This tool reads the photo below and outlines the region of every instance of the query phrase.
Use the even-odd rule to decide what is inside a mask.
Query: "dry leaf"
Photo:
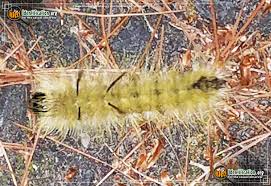
[[[189,49],[185,52],[186,53],[182,55],[181,58],[181,62],[185,68],[188,67],[188,68],[192,68],[191,60],[192,58],[191,50]]]
[[[157,140],[156,138],[155,142],[156,140],[156,143],[154,147],[150,153],[148,153],[147,163],[147,167],[146,168],[148,169],[155,164],[158,159],[159,159],[160,155],[164,149],[165,142],[163,142],[165,141],[161,139]]]
[[[65,176],[65,180],[66,180],[70,182],[74,177],[77,173],[77,168],[73,167],[70,167],[67,172]]]
[[[144,152],[140,154],[139,159],[138,158],[137,162],[135,166],[135,169],[137,169],[141,171],[145,171],[155,164],[158,159],[159,159],[160,155],[162,152],[164,148],[165,143],[163,139],[155,139],[155,145],[147,155],[145,151]]]
[[[249,56],[245,56],[242,61],[240,65],[240,76],[241,74],[240,80],[240,84],[243,86],[247,86],[251,84],[251,71],[250,71],[252,64],[252,58]]]
[[[144,165],[145,162],[146,164],[147,155],[145,153],[141,153],[143,154],[140,154],[136,164],[135,167],[135,169],[140,169],[145,166],[147,165]],[[144,166],[142,166],[143,164]]]
[[[227,28],[218,30],[218,41],[220,45],[225,46],[226,46],[231,39],[232,39],[233,35],[232,28],[231,27]]]
[[[173,186],[172,181],[169,176],[168,171],[164,170],[160,173],[160,175],[162,183],[166,186],[172,186],[172,184]]]

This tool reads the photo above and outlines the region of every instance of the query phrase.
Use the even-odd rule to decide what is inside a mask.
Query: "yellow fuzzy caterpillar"
[[[32,97],[31,103],[34,112],[38,112],[38,124],[47,132],[56,132],[63,136],[70,132],[78,134],[85,131],[94,135],[103,135],[104,131],[109,131],[113,127],[120,130],[124,129],[129,124],[136,125],[145,120],[155,122],[172,123],[172,121],[180,119],[187,121],[187,119],[193,117],[198,114],[202,116],[208,115],[214,109],[223,96],[223,88],[226,82],[217,75],[213,70],[202,69],[197,71],[182,73],[173,70],[165,72],[113,73],[108,72],[92,73],[84,72],[76,76],[60,75],[56,76],[40,75],[36,92]]]

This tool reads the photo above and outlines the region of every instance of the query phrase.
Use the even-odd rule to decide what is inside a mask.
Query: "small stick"
[[[17,186],[18,185],[16,179],[15,175],[12,168],[11,164],[8,158],[7,154],[3,145],[1,141],[0,142],[0,148],[3,152],[5,158],[8,165],[8,167],[10,171],[13,182],[15,186]]]
[[[215,62],[216,64],[221,65],[220,63],[222,62],[220,60],[219,62],[220,56],[219,44],[218,39],[217,29],[216,18],[216,14],[214,4],[214,0],[210,0],[210,6],[212,18],[213,34],[214,39],[215,43],[216,54],[215,57],[216,55],[215,59],[216,57]]]

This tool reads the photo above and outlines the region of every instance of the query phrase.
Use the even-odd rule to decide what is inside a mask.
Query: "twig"
[[[41,129],[40,127],[36,133],[34,144],[30,155],[28,158],[25,168],[24,174],[23,174],[21,182],[21,186],[26,186],[28,181],[27,178],[29,174],[29,168],[31,164],[34,153],[36,149],[37,145],[41,130]]]
[[[239,143],[236,143],[235,145],[228,147],[228,148],[221,151],[215,154],[215,156],[218,156],[227,152],[239,146],[239,147],[243,147],[244,144],[245,146],[245,144],[255,140],[259,138],[261,138],[265,136],[267,134],[261,134],[263,135],[259,135],[246,140]]]
[[[169,22],[170,25],[178,29],[183,31],[185,35],[190,41],[190,43],[193,43],[193,37],[192,39],[191,35],[195,35],[195,33],[197,33],[201,35],[203,34],[200,29],[197,28],[187,24],[182,21],[178,20],[178,18],[173,14],[163,14],[171,20],[171,22]],[[163,7],[159,6],[154,6],[154,4],[145,0],[139,0],[143,3],[149,7],[150,7],[154,10],[158,12],[162,12],[164,9]],[[180,10],[180,12],[185,12],[182,10]],[[174,13],[173,11],[172,13]]]
[[[127,165],[124,161],[126,161],[138,148],[142,146],[145,142],[143,139],[142,141],[135,146],[121,161]],[[109,172],[100,180],[96,186],[100,185],[112,174],[113,174],[120,165],[121,164],[117,164],[119,165],[114,168]],[[107,146],[107,147],[111,152],[112,153],[118,158],[119,158],[112,149]],[[148,139],[150,136],[150,135],[146,138]],[[130,166],[127,167],[130,168]]]
[[[162,2],[163,4],[166,9],[166,10],[171,11],[172,11],[168,5],[168,4],[169,3],[164,0],[162,0]],[[171,14],[173,18],[173,22],[177,22],[178,19],[174,13]]]
[[[164,37],[164,25],[162,25],[161,32],[161,36],[160,41],[157,52],[156,53],[154,63],[155,61],[154,68],[155,70],[159,70],[161,67],[162,62],[163,64],[162,54],[163,50],[162,52],[163,47]]]
[[[33,148],[29,147],[28,147],[22,144],[12,143],[8,143],[2,142],[2,144],[5,148],[12,149],[17,149],[15,150],[20,149],[26,150],[24,149],[30,150]]]
[[[260,127],[261,125],[266,131],[271,132],[271,129],[270,129],[266,126],[253,115],[243,104],[240,104],[240,105],[244,111],[248,113],[252,119],[253,118],[259,125],[260,123]],[[236,101],[238,102],[237,99]]]
[[[0,68],[1,70],[3,66],[6,61],[20,48],[24,43],[24,41],[22,41],[19,45],[12,50],[3,60],[4,61],[0,61]]]
[[[38,42],[37,44],[37,48],[38,48],[41,55],[42,62],[44,63],[45,57],[41,47]],[[31,35],[34,39],[34,40],[38,40],[36,37],[34,32],[31,26],[28,28]]]
[[[229,132],[225,127],[221,121],[220,121],[218,117],[214,115],[215,116],[213,116],[220,129],[222,130],[225,135],[229,137],[230,136]]]
[[[40,40],[41,38],[42,40],[42,36],[39,36],[35,43],[33,45],[29,50],[27,53],[28,56],[31,52],[36,46]]]
[[[224,59],[225,60],[227,58],[226,53],[228,56],[229,51],[233,45],[237,42],[239,37],[245,30],[253,20],[254,18],[258,13],[265,3],[265,0],[261,0],[260,4],[258,4],[258,6],[256,8],[249,17],[248,19],[240,30],[232,39],[227,46],[222,52],[221,55]]]
[[[159,182],[159,181],[144,174],[140,172],[131,166],[130,166],[124,161],[127,159],[131,156],[133,152],[137,149],[143,144],[144,144],[144,140],[142,140],[142,142],[137,145],[129,154],[127,154],[123,160],[121,159],[115,154],[111,148],[107,146],[112,153],[126,166],[132,170],[136,173],[147,179],[147,180],[155,183],[159,185],[163,185],[163,183]],[[151,135],[147,136],[150,137],[150,136]],[[110,170],[111,175],[113,172],[111,174],[111,172]],[[102,182],[99,184],[100,185]]]
[[[217,29],[216,20],[216,15],[214,3],[214,0],[210,0],[210,6],[212,18],[213,34],[214,39],[215,43],[216,55],[215,63],[219,65],[221,65],[220,56],[219,44],[218,39]]]
[[[18,185],[16,179],[15,174],[14,173],[10,162],[4,147],[1,141],[0,142],[0,148],[3,152],[5,159],[8,165],[9,170],[11,174],[12,179],[15,186],[17,186]]]
[[[98,48],[98,46],[102,45],[103,41],[104,43],[106,38],[103,38],[97,45],[93,46],[93,47],[90,51],[77,61],[68,67],[68,68],[72,68],[75,67],[75,66],[83,61],[92,54],[92,52]],[[128,17],[125,17],[125,18],[121,20],[113,30],[108,36],[107,39],[113,35],[119,28],[120,27],[128,20]]]
[[[241,7],[237,18],[235,23],[233,27],[233,34],[235,35],[237,31],[239,24],[241,20],[244,8],[244,5],[249,1],[247,0],[245,1],[244,1]]]
[[[140,11],[142,8],[143,7],[139,5],[136,1],[132,0],[127,0],[129,1],[133,4],[138,8],[139,8]]]
[[[52,137],[48,136],[46,136],[46,138],[52,141],[57,144],[64,146],[64,147],[73,151],[81,155],[82,155],[87,158],[92,160],[97,163],[100,163],[113,169],[116,168],[111,165],[99,159],[84,152],[78,149],[72,147],[57,140]],[[17,123],[15,123],[15,125],[28,131],[35,132],[35,131],[25,126],[21,125]],[[120,170],[119,169],[115,169],[115,171],[117,171],[124,175],[124,176],[129,177],[129,176],[124,173]]]
[[[110,59],[108,61],[113,64],[111,64],[111,65],[116,68],[119,68],[113,55],[110,48],[108,39],[105,29],[105,18],[103,17],[101,17],[101,28],[103,37],[105,40],[106,47],[107,51],[107,56],[105,57]],[[105,12],[104,5],[105,4],[104,0],[102,0],[102,14],[106,13]]]
[[[154,30],[151,35],[150,39],[147,44],[143,53],[141,56],[141,58],[139,59],[137,68],[140,69],[141,69],[145,62],[145,58],[148,52],[150,47],[151,47],[153,39],[154,39],[155,34],[158,30],[158,28],[162,19],[162,17],[164,16],[160,15],[155,26]]]
[[[208,139],[207,137],[208,145],[207,150],[209,158],[210,175],[211,174],[213,173],[214,165],[214,154],[212,145],[213,145],[212,135],[211,128],[212,127],[210,122],[208,122]]]
[[[246,151],[250,148],[254,146],[258,143],[262,141],[266,138],[270,136],[271,134],[271,132],[269,132],[263,135],[253,142],[252,142],[238,151],[231,155],[219,161],[219,164],[226,162],[226,161],[235,157]]]
[[[188,171],[189,159],[189,152],[191,140],[190,135],[190,131],[188,134],[187,144],[186,153],[186,157],[185,164],[184,173],[185,183],[187,183],[187,175]]]
[[[262,135],[261,134],[259,138],[255,138],[253,139],[258,139],[253,142],[249,144],[245,147],[244,147],[240,150],[233,154],[229,155],[225,157],[214,165],[216,168],[216,166],[221,164],[227,161],[227,160],[235,157],[252,147],[256,145],[258,143],[271,135],[271,132],[267,132],[269,133],[266,133]],[[209,174],[210,170],[208,170],[207,171],[207,167],[208,169],[210,168],[206,166],[206,171],[201,175],[197,178],[191,183],[189,185],[193,186],[198,182],[204,177],[208,174]],[[202,169],[205,170],[205,166],[201,165],[197,165],[198,166],[202,166]],[[197,164],[193,164],[195,165]]]
[[[12,31],[10,29],[3,19],[0,17],[0,22],[1,20],[2,25],[4,25],[4,26],[7,30],[8,32],[11,36],[11,38],[10,38],[14,45],[18,44],[18,41],[16,37]]]
[[[158,129],[159,131],[167,142],[171,148],[174,155],[177,161],[177,163],[181,170],[181,165],[180,160],[177,154],[177,153],[169,139],[167,138],[163,131],[159,128]]]

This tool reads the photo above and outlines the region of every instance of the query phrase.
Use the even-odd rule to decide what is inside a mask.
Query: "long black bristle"
[[[34,111],[32,112],[38,113],[43,112],[47,112],[48,110],[44,107],[43,102],[45,101],[46,97],[46,95],[44,93],[40,92],[36,92],[32,97],[32,99],[30,101],[30,108]]]

